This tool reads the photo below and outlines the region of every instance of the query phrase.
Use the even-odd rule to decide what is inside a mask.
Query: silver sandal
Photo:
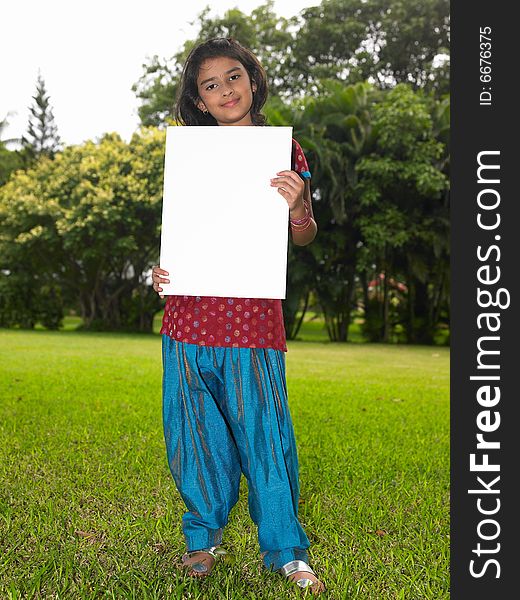
[[[288,578],[296,572],[306,572],[316,576],[316,574],[310,566],[306,562],[299,560],[294,560],[285,564],[279,571]],[[324,591],[325,587],[321,581],[314,581],[308,578],[302,577],[299,579],[293,580],[299,587],[304,589],[319,584],[319,591]]]
[[[213,547],[193,551],[185,553],[182,557],[183,566],[187,569],[193,571],[197,574],[203,576],[209,575],[214,566],[216,561],[219,557],[227,554],[226,550],[217,546],[211,546]],[[185,561],[198,553],[203,553],[211,555],[215,560],[210,568],[203,562],[196,562],[189,564],[185,564]]]

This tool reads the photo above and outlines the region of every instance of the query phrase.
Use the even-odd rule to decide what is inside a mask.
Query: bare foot
[[[207,552],[201,551],[196,551],[194,552],[183,555],[182,560],[183,566],[187,568],[187,575],[191,577],[205,577],[209,575],[216,561],[215,557]]]
[[[300,579],[309,579],[314,582],[309,588],[314,596],[325,591],[325,586],[314,574],[302,571],[298,571],[289,576],[288,579],[293,582],[296,582]]]

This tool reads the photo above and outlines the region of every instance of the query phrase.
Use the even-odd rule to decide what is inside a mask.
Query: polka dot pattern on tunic
[[[286,351],[286,341],[281,301],[277,299],[258,299],[174,296],[169,296],[165,308],[162,324],[161,332],[179,341],[203,345],[257,348],[264,347]],[[198,302],[203,302],[207,308],[203,313],[202,304],[199,315],[195,315],[194,308]],[[221,306],[227,306],[231,310],[221,311]],[[200,326],[204,321],[204,327]]]

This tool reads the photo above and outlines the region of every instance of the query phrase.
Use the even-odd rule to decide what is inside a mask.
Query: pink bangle
[[[303,231],[307,229],[311,224],[312,220],[310,217],[308,221],[305,225],[296,226],[291,222],[290,226],[291,226],[292,231],[297,232]]]
[[[305,223],[310,219],[310,215],[306,210],[306,212],[305,216],[299,219],[295,219],[291,218],[290,219],[291,224],[298,225],[300,225]]]

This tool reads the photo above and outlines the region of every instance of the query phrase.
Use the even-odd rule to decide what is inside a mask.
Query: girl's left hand
[[[275,186],[278,187],[278,191],[286,200],[291,212],[299,208],[304,208],[303,196],[304,190],[304,182],[295,171],[285,170],[277,173],[278,177],[272,178],[271,181],[271,186]]]

